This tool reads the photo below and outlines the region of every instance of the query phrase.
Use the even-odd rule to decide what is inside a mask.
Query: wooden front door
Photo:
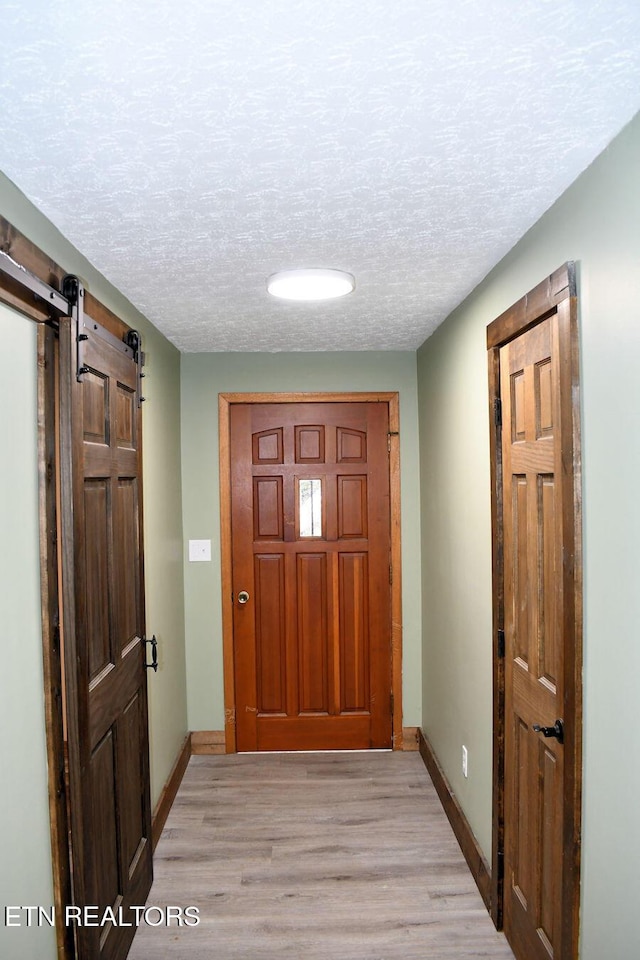
[[[504,930],[519,960],[569,960],[575,956],[579,849],[580,659],[576,625],[579,620],[579,568],[576,564],[580,528],[577,387],[577,367],[571,293],[572,273],[566,270],[557,280],[529,298],[539,315],[526,317],[526,304],[519,314],[519,327],[503,318],[493,330],[510,333],[511,339],[496,348],[502,418],[500,451],[502,471],[501,510],[504,556],[503,580],[504,686]]]
[[[152,879],[146,676],[144,666],[144,615],[141,522],[141,425],[138,372],[133,349],[119,337],[85,318],[78,349],[75,325],[62,320],[60,349],[62,480],[64,633],[74,901],[76,907],[90,907],[101,919],[110,907],[118,923],[76,927],[79,958],[125,958],[136,927],[128,907],[145,903]]]
[[[230,438],[233,621],[237,748],[241,751],[276,750],[386,748],[392,745],[389,456],[388,452],[389,410],[385,402],[301,402],[293,403],[234,403],[230,408]]]

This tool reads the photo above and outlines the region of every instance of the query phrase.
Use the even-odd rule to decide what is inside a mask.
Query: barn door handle
[[[553,727],[545,727],[538,724],[534,724],[532,729],[537,733],[542,733],[545,738],[555,737],[561,745],[564,741],[564,733],[563,722],[561,719],[557,719]]]
[[[243,590],[238,593],[238,604],[245,604],[249,601],[250,596],[248,592]]]
[[[147,669],[152,668],[156,673],[158,668],[157,649],[157,640],[154,634],[150,640],[144,637],[145,651],[145,660],[144,667]],[[149,664],[146,659],[146,648],[147,644],[151,644],[152,654],[152,660]]]

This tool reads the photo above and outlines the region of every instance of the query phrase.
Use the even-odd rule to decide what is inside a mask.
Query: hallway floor
[[[155,879],[147,905],[199,908],[199,926],[139,926],[128,960],[283,960],[471,960],[475,958],[514,960],[504,936],[495,931],[418,753],[364,752],[360,753],[252,754],[192,758],[155,854]]]

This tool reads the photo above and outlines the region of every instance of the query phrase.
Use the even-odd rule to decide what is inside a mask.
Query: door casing
[[[505,747],[505,663],[499,635],[504,629],[503,481],[501,443],[501,420],[495,409],[500,397],[500,348],[557,310],[559,304],[568,301],[568,335],[563,342],[564,351],[560,359],[561,403],[572,428],[569,441],[571,458],[567,465],[573,472],[573,516],[563,516],[563,538],[572,562],[563,566],[563,588],[567,608],[564,621],[565,664],[564,687],[565,691],[564,716],[567,733],[564,749],[565,771],[563,805],[564,818],[562,895],[565,905],[561,938],[561,960],[573,960],[578,956],[582,769],[582,512],[578,333],[575,265],[569,262],[562,266],[497,318],[487,329],[489,380],[492,517],[493,608],[493,784],[493,802],[491,915],[498,929],[502,928],[504,889]]]
[[[394,750],[403,750],[402,713],[402,594],[401,571],[399,429],[399,396],[397,392],[370,392],[324,393],[219,393],[219,462],[220,478],[222,601],[224,690],[225,714],[225,747],[227,753],[236,753],[235,696],[233,634],[232,577],[230,425],[230,409],[233,404],[335,402],[383,402],[389,405],[389,450],[392,578],[391,587],[391,646],[392,652],[391,679],[393,700],[392,721]]]

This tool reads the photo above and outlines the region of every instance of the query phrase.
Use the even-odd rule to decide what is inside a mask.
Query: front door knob
[[[246,604],[249,600],[250,596],[248,592],[243,590],[238,593],[238,603],[242,604]]]
[[[555,737],[561,745],[564,740],[564,733],[563,722],[561,719],[557,719],[553,727],[546,727],[539,724],[534,724],[532,728],[536,733],[542,733],[547,738]]]

